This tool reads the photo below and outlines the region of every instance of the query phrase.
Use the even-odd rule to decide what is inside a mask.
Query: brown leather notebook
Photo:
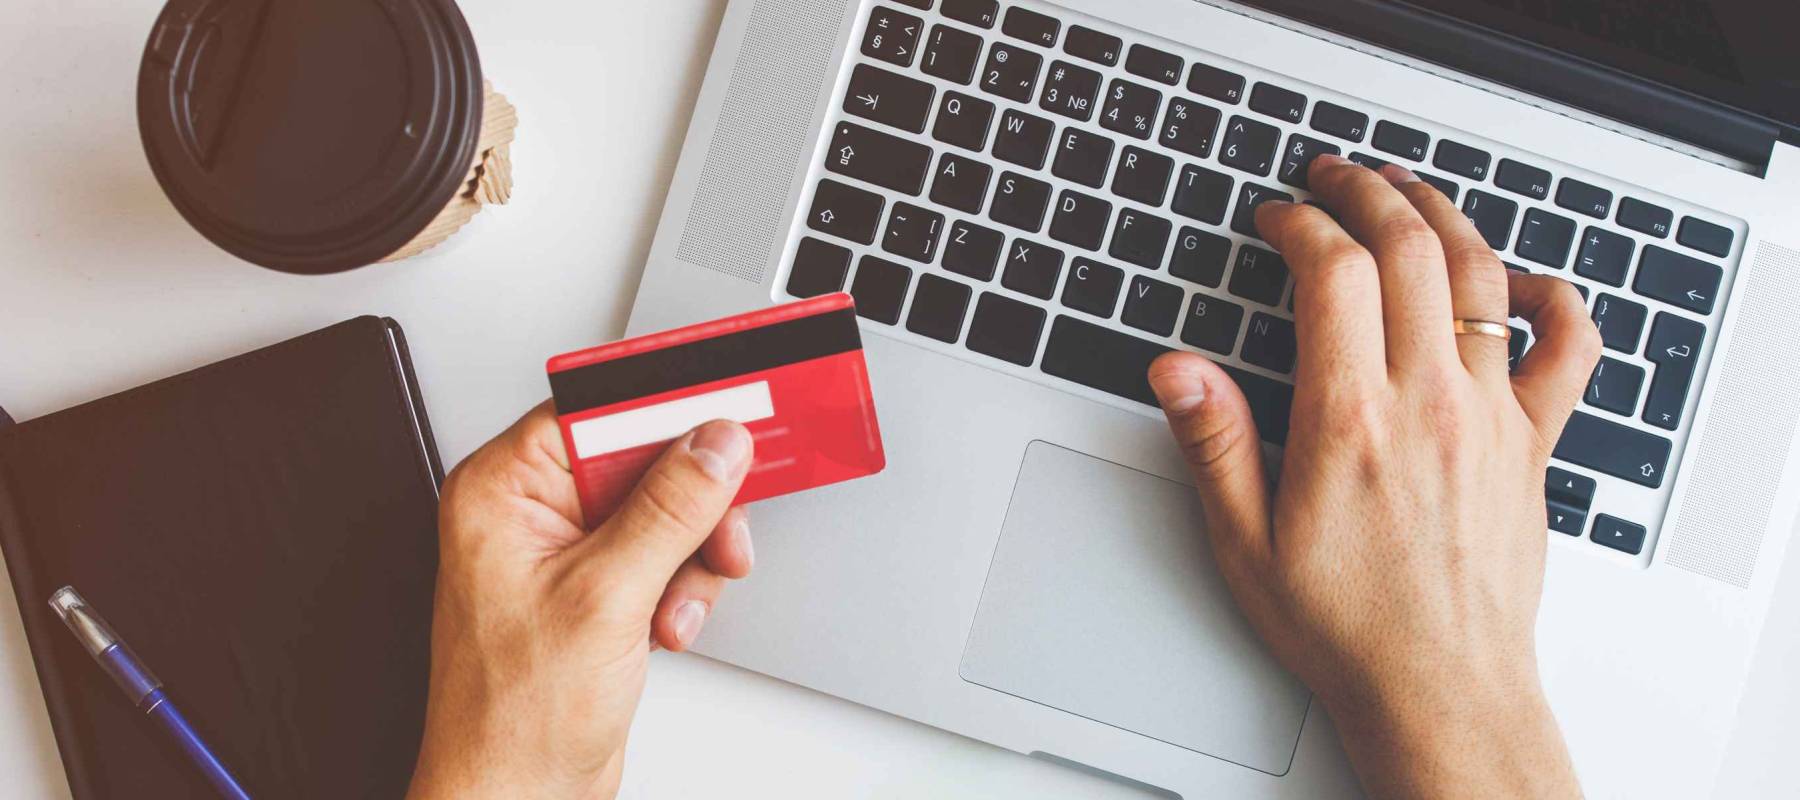
[[[161,679],[171,699],[254,798],[396,798],[405,792],[423,727],[433,586],[437,564],[436,503],[442,471],[400,328],[390,320],[364,317],[93,403],[0,429],[0,542],[70,785],[76,798],[209,797],[208,783],[92,661],[46,603],[61,585],[75,585]]]

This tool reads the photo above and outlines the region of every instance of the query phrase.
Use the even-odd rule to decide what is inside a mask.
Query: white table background
[[[541,366],[548,355],[615,338],[622,332],[725,0],[538,3],[464,0],[487,76],[521,109],[514,202],[483,214],[446,246],[425,257],[329,278],[291,278],[234,261],[193,232],[164,199],[141,155],[134,115],[135,73],[158,3],[151,0],[10,0],[0,32],[0,402],[24,420],[368,312],[396,317],[406,327],[443,457],[453,464],[548,393]],[[626,798],[755,797],[1144,797],[1141,793],[704,659],[659,654],[633,733],[624,792]],[[1800,564],[1786,571],[1717,797],[1800,797],[1800,725]],[[65,797],[67,790],[11,592],[0,592],[0,768],[6,797]]]

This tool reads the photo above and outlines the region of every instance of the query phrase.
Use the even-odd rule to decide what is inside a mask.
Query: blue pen
[[[66,586],[54,593],[48,602],[80,642],[136,705],[167,732],[196,765],[221,796],[233,800],[249,800],[249,796],[202,740],[162,691],[162,685],[89,604],[71,587]]]

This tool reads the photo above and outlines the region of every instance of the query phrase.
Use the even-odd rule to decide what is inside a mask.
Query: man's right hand
[[[1574,286],[1549,276],[1510,275],[1472,225],[1443,194],[1400,167],[1379,174],[1336,157],[1321,157],[1311,166],[1310,186],[1336,219],[1314,206],[1270,203],[1257,209],[1258,228],[1294,272],[1298,360],[1291,430],[1276,487],[1267,484],[1260,441],[1243,394],[1222,370],[1196,354],[1170,354],[1151,366],[1151,380],[1200,488],[1216,560],[1250,621],[1280,661],[1314,689],[1332,716],[1366,788],[1377,797],[1578,796],[1578,784],[1539,682],[1533,637],[1547,546],[1543,478],[1550,454],[1599,357],[1600,339]],[[1528,318],[1538,342],[1511,374],[1505,339],[1453,332],[1453,319],[1505,322],[1511,314]]]

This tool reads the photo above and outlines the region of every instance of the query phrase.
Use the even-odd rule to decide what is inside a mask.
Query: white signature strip
[[[772,399],[767,381],[758,382],[719,390],[577,422],[570,427],[578,460],[672,439],[705,422],[718,419],[747,423],[773,416]]]

